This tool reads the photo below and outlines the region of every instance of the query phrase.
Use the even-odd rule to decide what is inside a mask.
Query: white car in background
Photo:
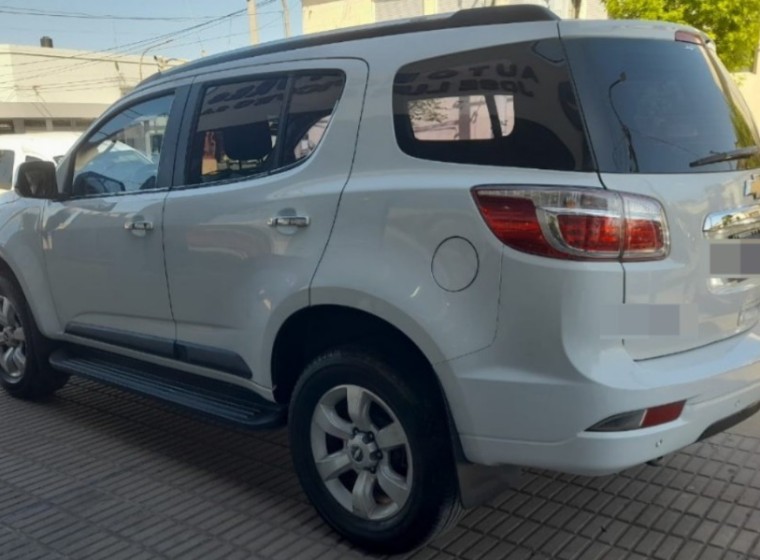
[[[21,134],[0,135],[0,190],[10,190],[14,184],[17,176],[19,166],[23,163],[33,161],[49,161],[57,164],[80,136],[80,132],[57,131],[59,132],[52,132]]]

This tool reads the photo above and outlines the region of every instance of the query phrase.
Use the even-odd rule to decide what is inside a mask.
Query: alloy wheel
[[[409,498],[412,488],[412,459],[408,437],[402,424],[384,401],[372,391],[356,385],[340,385],[325,393],[317,404],[312,417],[310,438],[313,458],[320,477],[333,498],[347,510],[361,518],[375,521],[389,518],[401,510]]]
[[[26,366],[26,343],[24,330],[15,307],[7,297],[0,295],[0,374],[6,382],[15,383],[22,379]]]

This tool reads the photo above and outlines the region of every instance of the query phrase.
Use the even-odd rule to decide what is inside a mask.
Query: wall
[[[737,74],[740,88],[745,99],[753,112],[755,120],[760,128],[760,75],[752,73],[746,72]]]
[[[140,80],[156,72],[159,68],[151,53],[147,53],[141,62],[141,56],[125,56],[114,53],[99,53],[30,46],[0,45],[0,132],[7,132],[11,122],[14,132],[24,132],[33,125],[34,130],[44,130],[82,128],[115,101],[133,88]],[[175,60],[168,62],[167,67],[183,62]],[[74,119],[81,125],[75,126]]]
[[[338,28],[369,24],[374,22],[374,5],[372,0],[302,0],[302,22],[304,34],[331,30]]]
[[[491,6],[493,0],[302,0],[302,14],[303,32],[307,34],[341,28],[374,23],[378,20],[410,17],[423,14],[428,15],[454,11],[465,8]],[[585,19],[605,19],[607,15],[601,0],[584,0],[580,16]],[[562,18],[572,18],[572,0],[548,0],[549,7]],[[546,0],[495,0],[492,4],[498,6],[529,3],[547,7]]]

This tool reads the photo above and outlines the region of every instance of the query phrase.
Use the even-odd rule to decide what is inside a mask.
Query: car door
[[[367,68],[362,60],[333,60],[318,62],[301,62],[229,71],[205,76],[190,95],[196,114],[180,134],[187,145],[180,144],[176,175],[179,179],[167,198],[164,221],[167,274],[177,329],[177,349],[185,361],[265,384],[268,370],[265,348],[270,345],[277,328],[291,312],[308,305],[308,288],[330,234],[339,198],[350,172],[366,84]]]
[[[66,163],[68,177],[62,186],[63,199],[50,202],[45,209],[43,228],[47,273],[59,319],[67,334],[171,356],[173,350],[174,330],[164,265],[162,216],[164,203],[170,183],[177,130],[187,93],[186,89],[158,93],[118,108],[80,142]]]

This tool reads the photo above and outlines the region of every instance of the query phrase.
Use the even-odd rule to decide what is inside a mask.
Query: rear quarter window
[[[394,125],[398,144],[405,153],[413,157],[451,163],[575,171],[587,171],[593,168],[580,113],[562,49],[558,40],[553,39],[463,52],[413,63],[401,68],[395,77],[393,93]]]

